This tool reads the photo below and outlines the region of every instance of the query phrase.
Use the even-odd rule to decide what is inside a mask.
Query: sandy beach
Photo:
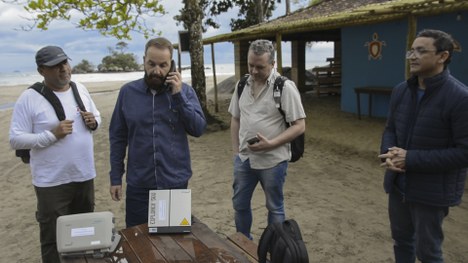
[[[306,147],[304,159],[289,165],[285,188],[285,201],[287,218],[293,218],[299,223],[309,254],[310,262],[325,263],[362,263],[393,262],[393,252],[387,213],[387,197],[382,188],[383,172],[377,157],[381,134],[385,123],[385,119],[364,117],[360,121],[355,114],[340,112],[340,96],[316,96],[312,94],[304,94],[303,99],[307,114]],[[34,217],[36,202],[28,165],[21,163],[9,146],[8,135],[12,109],[0,110],[0,139],[1,155],[0,162],[1,176],[0,191],[2,195],[0,202],[0,246],[1,262],[40,262],[39,229]],[[188,187],[192,189],[192,213],[223,237],[232,234],[235,230],[231,200],[232,158],[229,130],[205,133],[201,138],[190,138],[193,174]],[[96,211],[113,211],[119,229],[124,227],[124,202],[112,202],[109,193],[109,157],[108,126],[118,92],[123,82],[103,82],[99,83],[85,83],[102,115],[102,125],[94,134],[97,177],[95,181],[96,195]],[[468,198],[465,194],[464,201],[460,206],[452,208],[444,223],[445,239],[443,248],[446,262],[451,263],[468,262]],[[266,223],[266,212],[263,192],[259,186],[253,200],[254,223],[253,228],[254,241],[258,242]],[[1,87],[0,104],[12,103],[27,86]],[[219,118],[228,122],[230,117],[226,110],[231,94],[219,94]],[[213,96],[210,92],[208,96],[210,108],[214,113]],[[211,88],[214,82],[209,78],[206,85]]]

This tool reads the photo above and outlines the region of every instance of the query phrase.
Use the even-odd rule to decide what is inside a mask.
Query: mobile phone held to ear
[[[163,84],[166,90],[170,90],[172,88],[170,84],[166,83],[166,80],[170,72],[176,72],[176,68],[175,61],[173,60],[171,60],[171,66],[170,70],[166,76],[165,77],[164,82]]]
[[[176,68],[175,61],[173,60],[171,60],[171,67],[170,72],[176,72]]]
[[[248,139],[247,142],[249,145],[252,145],[259,142],[260,141],[258,137],[255,137]]]

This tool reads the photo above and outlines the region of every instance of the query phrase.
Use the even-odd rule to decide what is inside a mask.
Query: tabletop
[[[229,239],[220,236],[203,223],[196,218],[192,219],[192,229],[191,233],[181,234],[149,234],[147,224],[140,225],[133,227],[121,230],[120,233],[122,237],[119,245],[115,252],[101,259],[95,259],[90,256],[82,257],[72,257],[62,258],[62,263],[74,263],[83,262],[92,263],[109,262],[122,263],[126,262],[131,263],[195,262],[201,262],[205,263],[216,262],[251,262],[251,260],[237,247],[227,240]]]

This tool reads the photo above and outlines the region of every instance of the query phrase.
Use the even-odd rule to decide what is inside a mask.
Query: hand
[[[93,130],[96,129],[97,125],[97,123],[94,114],[92,112],[88,112],[80,111],[80,113],[85,123],[85,124],[88,128]]]
[[[62,120],[64,121],[60,121],[58,126],[51,130],[51,131],[57,139],[61,139],[63,138],[67,135],[72,133],[73,129],[73,120]]]
[[[120,185],[115,185],[110,187],[110,192],[111,196],[114,201],[120,201],[122,197],[122,186]]]
[[[182,89],[182,80],[181,74],[177,71],[173,71],[175,72],[169,72],[166,79],[166,83],[170,85],[172,89],[172,95],[173,95],[180,92]]]
[[[387,153],[379,155],[378,158],[385,159],[385,162],[384,162],[379,166],[384,167],[392,171],[402,173],[400,172],[405,172],[406,162],[405,164],[406,154],[407,150],[397,147],[393,147],[389,148]]]
[[[250,145],[248,145],[248,148],[253,151],[262,151],[267,150],[272,148],[272,145],[270,141],[268,138],[259,133],[256,134],[256,135],[259,140],[258,142]]]

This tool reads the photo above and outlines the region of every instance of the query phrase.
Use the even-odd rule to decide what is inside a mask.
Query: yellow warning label
[[[180,225],[185,226],[183,225],[188,226],[189,224],[189,223],[187,219],[185,217],[180,224]]]

